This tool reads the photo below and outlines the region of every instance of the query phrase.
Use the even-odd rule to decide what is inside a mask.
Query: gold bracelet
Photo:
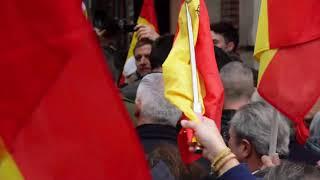
[[[219,152],[217,156],[213,159],[212,164],[212,166],[215,166],[217,163],[218,162],[222,159],[229,155],[230,153],[231,155],[231,150],[229,148],[225,148],[225,149]]]
[[[233,154],[230,155],[232,156],[226,157],[221,161],[214,166],[214,170],[215,172],[219,172],[222,167],[231,160],[236,158],[237,157]]]

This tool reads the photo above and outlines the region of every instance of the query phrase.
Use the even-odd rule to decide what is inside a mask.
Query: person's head
[[[277,144],[276,151],[279,155],[287,155],[289,150],[288,148],[290,132],[288,124],[286,122],[280,114],[274,108],[267,104],[262,102],[254,102],[244,106],[239,109],[231,120],[229,132],[230,136],[228,144],[231,150],[237,157],[240,162],[244,162],[248,163],[250,170],[256,170],[260,168],[262,164],[261,159],[262,155],[268,155],[270,138],[271,134],[272,120],[275,118],[279,125],[277,140]]]
[[[254,91],[254,84],[252,72],[250,68],[243,64],[244,63],[234,61],[229,63],[222,67],[220,71],[220,75],[224,88],[225,92],[225,96],[224,109],[237,109],[244,105],[249,103],[252,95]]]
[[[221,23],[211,24],[210,29],[211,27],[211,30],[212,38],[214,42],[214,45],[222,49],[226,52],[235,52],[237,48],[239,41],[238,29],[234,28],[233,25],[230,24],[225,22],[219,22]]]
[[[310,137],[318,137],[319,139],[319,147],[320,145],[320,112],[316,113],[311,123],[310,128]]]
[[[231,62],[232,62],[232,59],[228,56],[229,55],[220,48],[216,46],[214,46],[214,51],[217,64],[219,72],[222,68],[222,67]]]
[[[318,112],[314,117],[311,123],[310,128],[310,135],[307,141],[306,146],[308,148],[314,152],[314,153],[319,155],[320,158],[320,112]],[[319,158],[318,160],[320,160]]]
[[[137,112],[136,112],[138,120],[138,125],[147,124],[154,124],[171,125],[175,127],[177,122],[182,114],[181,111],[167,101],[164,96],[164,86],[163,82],[162,73],[152,73],[145,76],[141,81],[137,90],[136,99],[136,107]]]
[[[282,163],[278,166],[276,166],[272,168],[265,174],[264,179],[267,180],[316,180],[320,179],[320,169],[310,165],[302,164],[286,161],[282,161]]]
[[[315,114],[319,112],[320,112],[320,97],[319,97],[315,104],[313,106],[305,116],[304,119],[304,121],[307,127],[309,127],[311,123],[312,119],[314,119]]]
[[[137,72],[140,76],[144,76],[149,73],[151,72],[151,68],[150,57],[152,46],[153,41],[152,41],[148,39],[142,39],[137,42],[135,47],[134,50],[135,63],[137,68]]]
[[[152,50],[150,55],[150,59],[151,65],[153,71],[162,72],[162,65],[168,56],[171,50],[174,40],[174,36],[172,35],[163,35],[165,36],[161,36],[157,39],[155,41],[152,46]]]
[[[150,154],[149,152],[147,159],[153,175],[153,179],[173,179],[194,180],[203,179],[207,175],[206,171],[198,162],[194,162],[189,165],[184,164],[181,158],[180,153],[177,147],[173,145],[169,144],[163,144],[158,144],[158,147],[154,149]]]

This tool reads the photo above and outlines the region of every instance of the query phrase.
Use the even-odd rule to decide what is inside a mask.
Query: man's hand
[[[265,155],[261,157],[261,162],[262,160],[263,166],[262,165],[261,169],[264,169],[277,166],[280,165],[281,161],[278,155],[279,154],[274,154],[276,155],[269,156]]]
[[[155,40],[160,36],[151,26],[145,25],[137,25],[135,28],[136,32],[137,30],[137,34],[138,40],[140,40],[146,38],[154,41]]]
[[[187,128],[193,129],[195,133],[195,135],[200,144],[204,146],[203,152],[203,156],[211,160],[220,152],[227,147],[223,140],[222,135],[221,137],[220,132],[217,127],[214,121],[206,117],[200,116],[199,115],[199,119],[201,119],[201,122],[199,122],[183,120],[181,122],[182,127]],[[190,151],[194,151],[193,147],[190,147]]]

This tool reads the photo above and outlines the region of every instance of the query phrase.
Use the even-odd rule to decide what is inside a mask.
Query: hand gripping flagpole
[[[185,2],[187,21],[188,37],[189,41],[190,59],[191,63],[192,79],[193,99],[193,111],[197,114],[201,114],[202,112],[202,108],[201,103],[199,99],[199,93],[198,84],[197,73],[196,60],[195,55],[194,40],[194,36],[193,32],[191,16],[190,15],[188,5],[191,1],[192,0],[186,0]],[[194,145],[196,154],[197,153],[201,153],[202,152],[202,148],[201,146],[197,141]]]

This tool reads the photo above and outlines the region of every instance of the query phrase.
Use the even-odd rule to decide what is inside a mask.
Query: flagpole
[[[279,117],[280,115],[276,109],[275,109],[273,114],[271,130],[271,133],[269,145],[269,156],[273,156],[276,155],[277,140],[279,124],[278,121],[280,119]]]
[[[191,63],[192,79],[193,99],[193,111],[197,114],[201,114],[202,112],[202,107],[199,98],[199,93],[198,84],[197,73],[196,60],[195,55],[194,40],[194,36],[193,32],[191,16],[190,15],[188,5],[189,2],[186,0],[185,3],[186,9],[187,23],[188,35],[189,43],[190,59]],[[202,153],[202,147],[200,143],[196,141],[194,142],[192,142],[195,149],[195,153]]]
[[[188,35],[189,41],[190,57],[192,72],[192,80],[193,98],[193,108],[194,112],[200,114],[202,113],[202,109],[201,104],[199,98],[199,93],[198,84],[197,73],[196,60],[195,56],[194,39],[192,24],[191,16],[190,15],[188,5],[188,4],[187,0],[185,4],[186,8],[187,19]]]

